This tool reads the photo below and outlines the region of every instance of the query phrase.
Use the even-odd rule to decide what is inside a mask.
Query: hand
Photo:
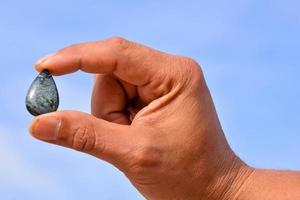
[[[242,162],[231,150],[226,141],[200,67],[195,61],[189,58],[167,54],[152,49],[120,38],[114,38],[102,41],[73,45],[41,60],[35,65],[38,72],[47,69],[54,75],[61,75],[70,73],[80,70],[95,74],[91,106],[93,115],[75,111],[63,111],[45,114],[36,118],[30,127],[30,131],[34,137],[50,143],[57,144],[90,154],[111,163],[121,170],[130,180],[135,187],[148,199],[162,200],[171,199],[234,199],[253,170]]]

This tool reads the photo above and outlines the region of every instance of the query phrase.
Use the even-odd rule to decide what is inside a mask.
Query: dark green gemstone
[[[48,70],[45,70],[40,73],[32,83],[28,91],[26,98],[26,107],[29,112],[33,115],[36,116],[38,115],[56,111],[58,107],[59,103],[59,97],[56,85],[52,76]]]

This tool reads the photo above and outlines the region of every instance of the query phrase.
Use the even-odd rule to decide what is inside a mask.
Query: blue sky
[[[186,55],[195,58],[202,66],[227,138],[235,152],[247,163],[256,167],[280,169],[300,169],[300,114],[299,100],[300,96],[300,23],[299,0],[262,0],[162,1],[112,0],[108,1],[90,0],[41,1],[33,0],[22,1],[10,0],[1,0],[0,5],[0,70],[1,87],[0,92],[0,188],[1,199],[9,200],[22,199],[53,199],[57,200],[68,199],[80,200],[85,199],[143,199],[120,172],[110,165],[97,159],[71,150],[40,142],[34,139],[28,134],[27,127],[33,117],[26,111],[24,103],[27,90],[36,75],[32,64],[40,57],[70,44],[106,38],[113,36],[121,36],[170,53]],[[71,75],[56,77],[61,102],[60,109],[71,109],[89,112],[89,105],[92,79],[90,75],[79,72]]]

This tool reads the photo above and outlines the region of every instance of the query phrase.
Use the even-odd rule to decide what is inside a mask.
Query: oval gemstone
[[[37,116],[41,114],[43,114],[56,111],[58,107],[59,103],[59,97],[56,85],[52,76],[48,70],[44,70],[38,75],[32,83],[27,93],[26,98],[26,107],[27,109],[32,115]]]

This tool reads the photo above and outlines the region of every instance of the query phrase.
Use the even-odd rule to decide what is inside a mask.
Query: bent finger
[[[167,72],[166,68],[169,55],[130,41],[120,38],[113,38],[98,42],[91,42],[73,45],[61,50],[54,54],[40,61],[36,64],[36,68],[39,72],[46,68],[55,75],[61,75],[74,72],[74,71],[81,70],[91,73],[96,73],[107,74],[111,73],[120,79],[129,83],[139,86],[147,84],[157,76],[163,77],[162,73]]]
[[[112,75],[104,75],[100,74],[95,76],[92,96],[91,105],[91,110],[93,115],[99,118],[112,122],[116,123],[129,125],[130,121],[127,112],[127,95],[124,89],[119,81],[115,79]]]

